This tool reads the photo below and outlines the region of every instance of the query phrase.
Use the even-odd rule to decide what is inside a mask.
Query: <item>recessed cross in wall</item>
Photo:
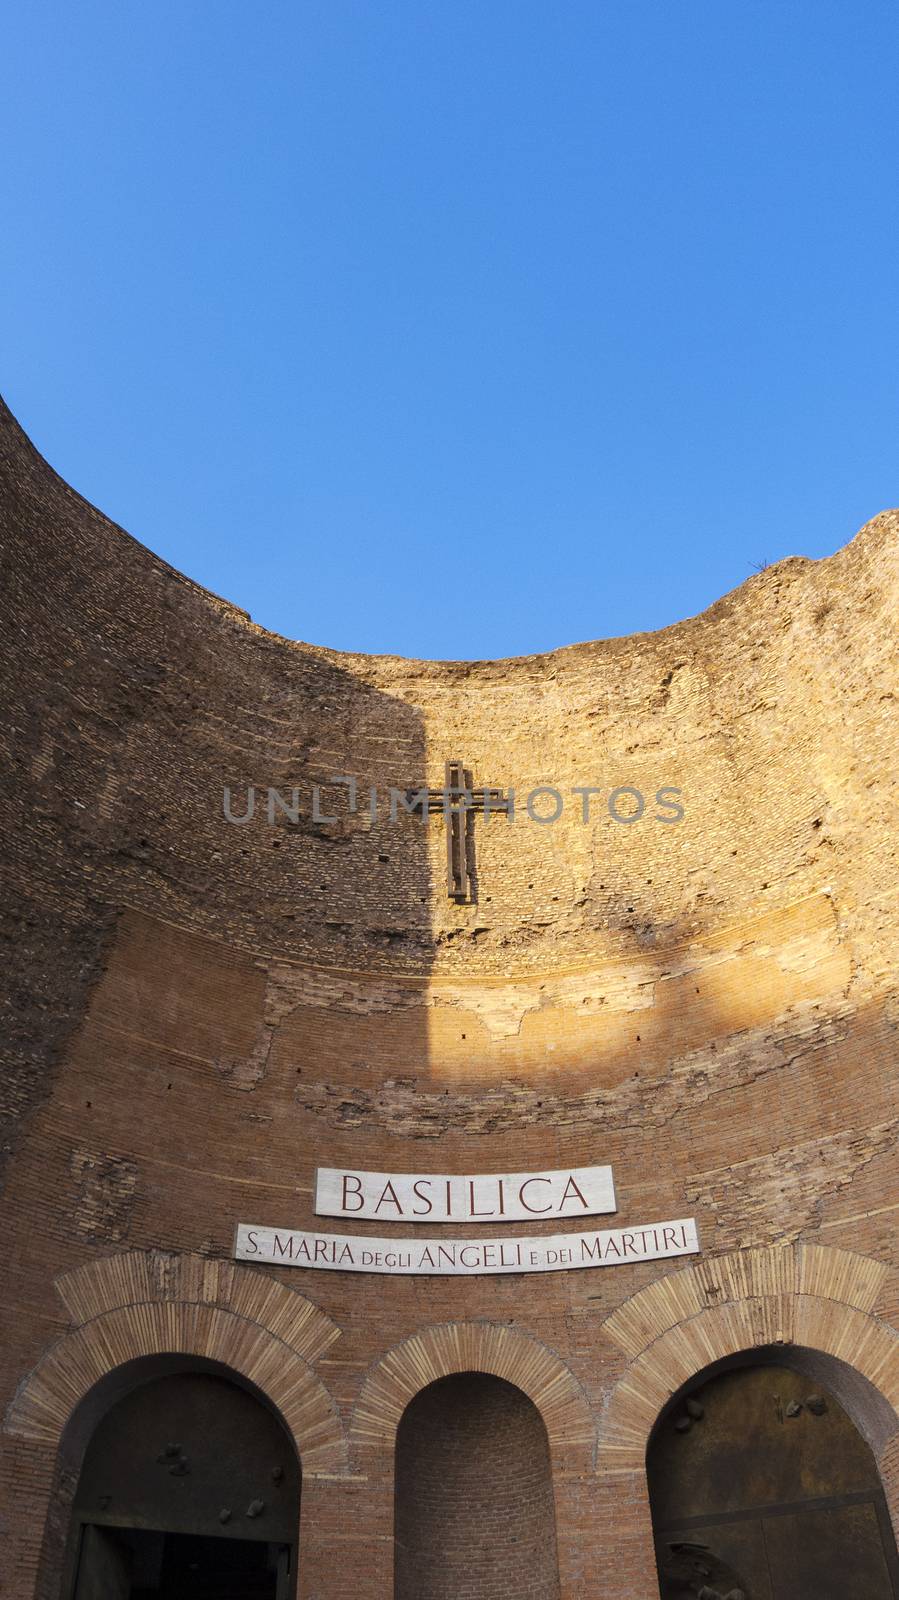
[[[418,796],[428,815],[443,812],[447,829],[447,892],[450,899],[460,903],[474,900],[476,885],[476,868],[474,822],[475,814],[509,813],[512,801],[501,789],[486,787],[473,788],[471,772],[458,760],[446,761],[444,788],[409,792]]]

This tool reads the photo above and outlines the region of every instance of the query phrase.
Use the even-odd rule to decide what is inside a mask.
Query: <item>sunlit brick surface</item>
[[[736,1349],[781,1341],[839,1364],[826,1378],[873,1444],[896,1515],[899,1291],[896,1056],[899,1045],[897,828],[899,516],[881,515],[828,562],[789,561],[757,576],[702,616],[664,631],[505,662],[435,663],[344,655],[275,638],[150,555],[58,480],[4,412],[2,430],[5,922],[2,1116],[5,1309],[0,1547],[5,1597],[56,1599],[80,1408],[117,1363],[165,1347],[218,1360],[251,1377],[284,1415],[304,1458],[299,1595],[305,1600],[388,1600],[393,1593],[394,1434],[406,1403],[432,1379],[477,1363],[531,1396],[547,1431],[561,1600],[652,1600],[657,1593],[643,1464],[646,1437],[661,1404],[693,1372]],[[696,1215],[702,1258],[519,1278],[424,1280],[231,1266],[236,1221],[309,1227],[316,1164],[388,1171],[499,1172],[611,1163],[622,1223]],[[447,899],[443,823],[387,814],[387,790],[441,781],[449,757],[521,797],[546,784],[566,797],[555,825],[496,817],[476,822],[477,904]],[[300,821],[227,823],[221,795],[298,789]],[[622,784],[646,795],[647,813],[633,825],[614,822],[604,799]],[[383,797],[375,821],[327,780],[343,773]],[[685,820],[670,826],[652,819],[659,786],[681,789]],[[511,1570],[482,1592],[477,1600],[514,1600],[524,1592]],[[572,788],[598,787],[586,825]],[[534,1600],[555,1600],[543,1567]]]

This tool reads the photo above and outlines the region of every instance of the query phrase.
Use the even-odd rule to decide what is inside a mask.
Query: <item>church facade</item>
[[[3,1342],[0,1357],[0,1592],[14,1600],[148,1600],[151,1596],[288,1600],[783,1600],[899,1598],[899,1096],[899,809],[899,514],[880,515],[830,560],[781,562],[692,620],[657,633],[513,660],[451,663],[344,654],[276,638],[151,555],[61,481],[2,412],[4,760]]]

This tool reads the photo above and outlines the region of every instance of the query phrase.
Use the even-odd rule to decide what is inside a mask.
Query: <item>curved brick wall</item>
[[[504,1600],[513,1594],[521,1600],[556,1600],[558,1589],[554,1511],[546,1430],[535,1407],[520,1390],[493,1376],[460,1373],[443,1379],[421,1391],[406,1410],[397,1435],[396,1488],[397,1600]]]
[[[502,662],[436,663],[347,655],[275,638],[156,559],[60,482],[5,411],[0,418],[4,743],[0,814],[9,870],[4,900],[2,1138],[11,1317],[0,1376],[6,1405],[71,1326],[54,1279],[117,1252],[226,1261],[238,1219],[308,1226],[315,1165],[467,1172],[612,1162],[623,1221],[696,1215],[708,1270],[722,1254],[794,1244],[860,1253],[888,1274],[872,1316],[892,1349],[897,1312],[897,828],[899,514],[882,514],[829,561],[790,560],[757,576],[699,617],[657,633]],[[347,1431],[367,1371],[418,1330],[468,1320],[515,1327],[563,1361],[599,1423],[636,1357],[605,1331],[639,1292],[677,1277],[677,1264],[647,1263],[602,1271],[452,1282],[271,1271],[270,1277],[313,1301],[341,1333],[314,1367]],[[443,825],[355,813],[326,788],[321,821],[312,814],[311,785],[345,773],[380,790],[442,780],[445,759],[462,756],[480,783],[560,789],[566,806],[557,824],[477,822],[478,904],[455,906],[445,895]],[[649,1600],[655,1583],[644,1492],[630,1436],[627,1472],[607,1482],[552,1456],[563,1600]],[[306,1583],[319,1600],[383,1600],[392,1585],[392,1449],[305,1483],[303,1521]],[[48,1442],[9,1435],[1,1443],[16,1596],[32,1596],[41,1559]],[[228,824],[221,811],[225,784],[239,801],[249,784],[299,790],[300,822]],[[646,814],[633,824],[615,823],[604,806],[608,791],[629,784],[647,796]],[[682,790],[683,823],[653,821],[660,785]],[[335,1565],[329,1553],[348,1517],[357,1531],[352,1560]],[[571,789],[597,786],[589,825]]]

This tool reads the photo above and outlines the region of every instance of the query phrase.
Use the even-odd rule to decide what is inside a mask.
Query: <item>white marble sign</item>
[[[339,1271],[394,1274],[461,1275],[542,1272],[614,1265],[698,1253],[700,1248],[693,1218],[614,1229],[539,1237],[448,1240],[349,1236],[239,1224],[233,1253],[238,1260]]]
[[[510,1221],[560,1218],[570,1220],[615,1211],[616,1205],[611,1166],[594,1166],[535,1173],[461,1175],[425,1174],[393,1174],[345,1169],[317,1168],[314,1209],[317,1215],[395,1222],[462,1223],[506,1223]]]

